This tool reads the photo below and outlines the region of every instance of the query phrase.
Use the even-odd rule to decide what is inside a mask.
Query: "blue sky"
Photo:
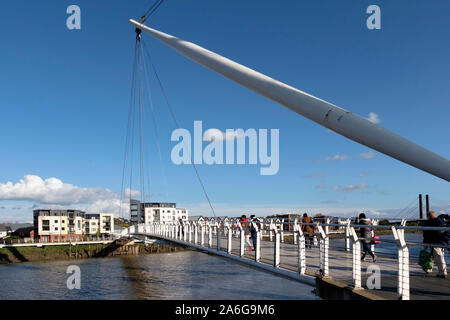
[[[32,207],[66,206],[117,212],[117,193],[120,193],[134,45],[134,30],[128,23],[128,18],[139,18],[153,1],[86,1],[5,1],[0,4],[1,37],[0,130],[2,156],[0,160],[0,220],[31,220]],[[146,24],[152,27],[195,43],[297,88],[365,117],[374,112],[380,120],[380,125],[450,159],[449,127],[450,109],[450,31],[448,24],[449,1],[331,1],[277,1],[167,0]],[[198,169],[218,214],[240,215],[243,211],[263,215],[290,211],[353,214],[361,210],[392,215],[412,202],[419,193],[430,194],[432,207],[448,209],[450,189],[447,182],[377,152],[370,160],[362,157],[369,149],[334,133],[186,59],[148,36],[144,36],[181,126],[192,131],[194,120],[202,120],[204,128],[280,129],[280,170],[275,176],[261,176],[257,165],[199,165]],[[170,162],[172,122],[157,86],[153,81],[152,86],[168,192],[167,196],[154,137],[149,124],[148,146],[152,201],[172,201],[191,210],[191,214],[211,215],[192,168],[186,165],[176,166]],[[381,6],[382,30],[367,30],[365,9],[373,3]],[[82,30],[66,29],[66,8],[72,3],[81,7]]]

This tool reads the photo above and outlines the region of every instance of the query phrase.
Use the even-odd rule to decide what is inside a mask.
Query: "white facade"
[[[34,236],[44,242],[55,242],[76,241],[80,241],[86,237],[84,236],[95,236],[113,233],[114,231],[114,215],[110,213],[90,214],[85,214],[84,212],[76,210],[71,211],[61,210],[34,210],[34,227],[37,232]]]
[[[145,207],[145,224],[149,224],[153,222],[172,222],[177,221],[181,218],[184,222],[188,220],[188,210],[182,208],[160,207]]]
[[[78,216],[74,217],[73,224],[69,225],[68,216],[38,216],[38,231],[39,235],[44,236],[52,236],[72,234],[79,235],[83,235],[83,218]]]
[[[110,213],[100,213],[99,216],[99,221],[100,233],[103,234],[107,234],[114,233],[114,214]]]

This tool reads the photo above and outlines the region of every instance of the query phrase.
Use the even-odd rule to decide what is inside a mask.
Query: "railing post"
[[[319,252],[320,264],[320,269],[323,276],[328,276],[328,256],[329,240],[327,232],[329,228],[325,227],[325,231],[322,225],[318,225],[318,229],[320,234]]]
[[[261,223],[260,221],[260,226],[259,239],[260,243],[262,242],[264,233],[265,224],[264,223],[264,219]]]
[[[281,243],[284,243],[284,219],[281,219],[280,229],[281,239]]]
[[[274,253],[274,267],[278,268],[280,263],[280,242],[281,234],[277,226],[271,223],[271,229],[273,229],[275,233]]]
[[[189,231],[188,240],[190,244],[192,241],[192,223],[194,222],[190,221],[188,225],[188,233]]]
[[[204,246],[204,241],[205,229],[205,225],[203,221],[200,226],[201,228],[201,237],[200,242],[201,246]]]
[[[392,231],[398,247],[398,287],[397,294],[399,299],[404,300],[409,300],[410,298],[409,268],[409,251],[404,238],[404,229],[397,229],[392,225]],[[405,221],[402,221],[401,225],[404,225]]]
[[[194,225],[194,244],[197,244],[198,242],[198,226],[197,222],[194,221],[193,223]]]
[[[360,243],[354,227],[350,226],[349,227],[350,232],[352,239],[352,271],[353,287],[356,288],[361,288],[361,252]]]
[[[261,238],[260,236],[261,230],[254,222],[254,227],[256,231],[256,247],[254,248],[255,250],[255,260],[256,262],[260,262],[261,252]]]
[[[305,242],[305,237],[301,228],[297,221],[296,220],[294,227],[294,234],[298,235],[298,244],[297,242],[298,256],[297,263],[298,269],[298,273],[303,274],[305,274],[306,269]]]
[[[273,234],[274,230],[273,232],[272,228],[269,227],[269,241],[272,242],[273,240]],[[273,223],[273,219],[271,219],[270,222],[270,227]]]
[[[208,247],[211,248],[212,248],[212,228],[209,221],[208,222]]]
[[[227,235],[227,253],[230,254],[231,254],[232,250],[232,231],[230,226],[228,222],[226,223]]]
[[[371,250],[375,255],[375,246],[374,242],[371,242]],[[374,231],[372,228],[371,233],[371,237],[374,238],[375,234],[374,235]],[[373,225],[374,220],[372,218],[371,223]]]
[[[345,231],[345,251],[350,251],[350,242],[351,238],[350,231],[350,224],[351,220],[349,219],[346,220]]]
[[[245,234],[244,230],[241,225],[240,223],[238,226],[239,227],[240,235],[240,257],[243,257],[245,252]]]
[[[294,221],[294,226],[293,231],[294,229],[293,236],[293,243],[296,244],[297,244],[297,239],[298,235],[296,231],[295,233],[295,227],[297,224],[298,220],[297,216]]]
[[[218,223],[216,223],[216,229],[217,245],[217,250],[220,251],[221,249],[220,241],[221,237],[220,232],[220,224]]]

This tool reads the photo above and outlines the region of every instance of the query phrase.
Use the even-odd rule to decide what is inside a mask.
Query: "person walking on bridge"
[[[315,229],[313,225],[303,225],[313,223],[313,219],[310,217],[308,217],[307,213],[304,213],[303,215],[302,224],[301,229],[303,232],[305,236],[305,247],[311,249],[313,242],[314,233]]]
[[[371,251],[370,245],[372,241],[372,229],[368,227],[361,227],[359,233],[360,238],[363,238],[361,242],[362,242],[362,254],[361,261],[364,261],[365,257],[367,253],[372,257],[374,263],[376,262],[376,258],[375,254]],[[362,225],[367,226],[372,224],[370,220],[365,217],[367,216],[363,213],[360,213],[358,221],[359,221],[358,224]]]
[[[178,220],[179,224],[181,228],[180,229],[180,237],[184,237],[184,223],[182,218],[180,217]]]
[[[252,250],[252,246],[250,242],[250,236],[249,221],[246,216],[247,215],[242,215],[240,218],[240,222],[244,235],[246,242],[249,247],[249,251],[251,252]]]
[[[448,239],[445,235],[445,232],[438,231],[432,230],[423,230],[423,244],[430,244],[431,253],[436,264],[438,268],[438,273],[437,277],[442,278],[446,278],[447,274],[447,270],[446,265],[444,254],[444,249],[435,245],[448,245]],[[429,211],[427,215],[428,219],[421,225],[428,227],[438,227],[442,226],[434,211]],[[426,272],[428,273],[428,269]]]
[[[256,215],[251,215],[250,218],[250,234],[252,241],[253,245],[253,249],[254,247],[256,251],[257,233],[257,229],[255,228],[256,222],[257,224],[257,220],[255,216]]]

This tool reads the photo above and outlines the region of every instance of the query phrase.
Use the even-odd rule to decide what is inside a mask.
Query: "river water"
[[[106,299],[163,299],[180,300],[189,299],[198,300],[245,299],[249,300],[260,299],[319,299],[312,292],[312,287],[218,257],[194,251],[184,251],[175,253],[86,259],[82,260],[62,261],[0,265],[0,299]],[[66,282],[69,276],[66,272],[69,265],[78,265],[81,271],[81,289],[68,290]]]

